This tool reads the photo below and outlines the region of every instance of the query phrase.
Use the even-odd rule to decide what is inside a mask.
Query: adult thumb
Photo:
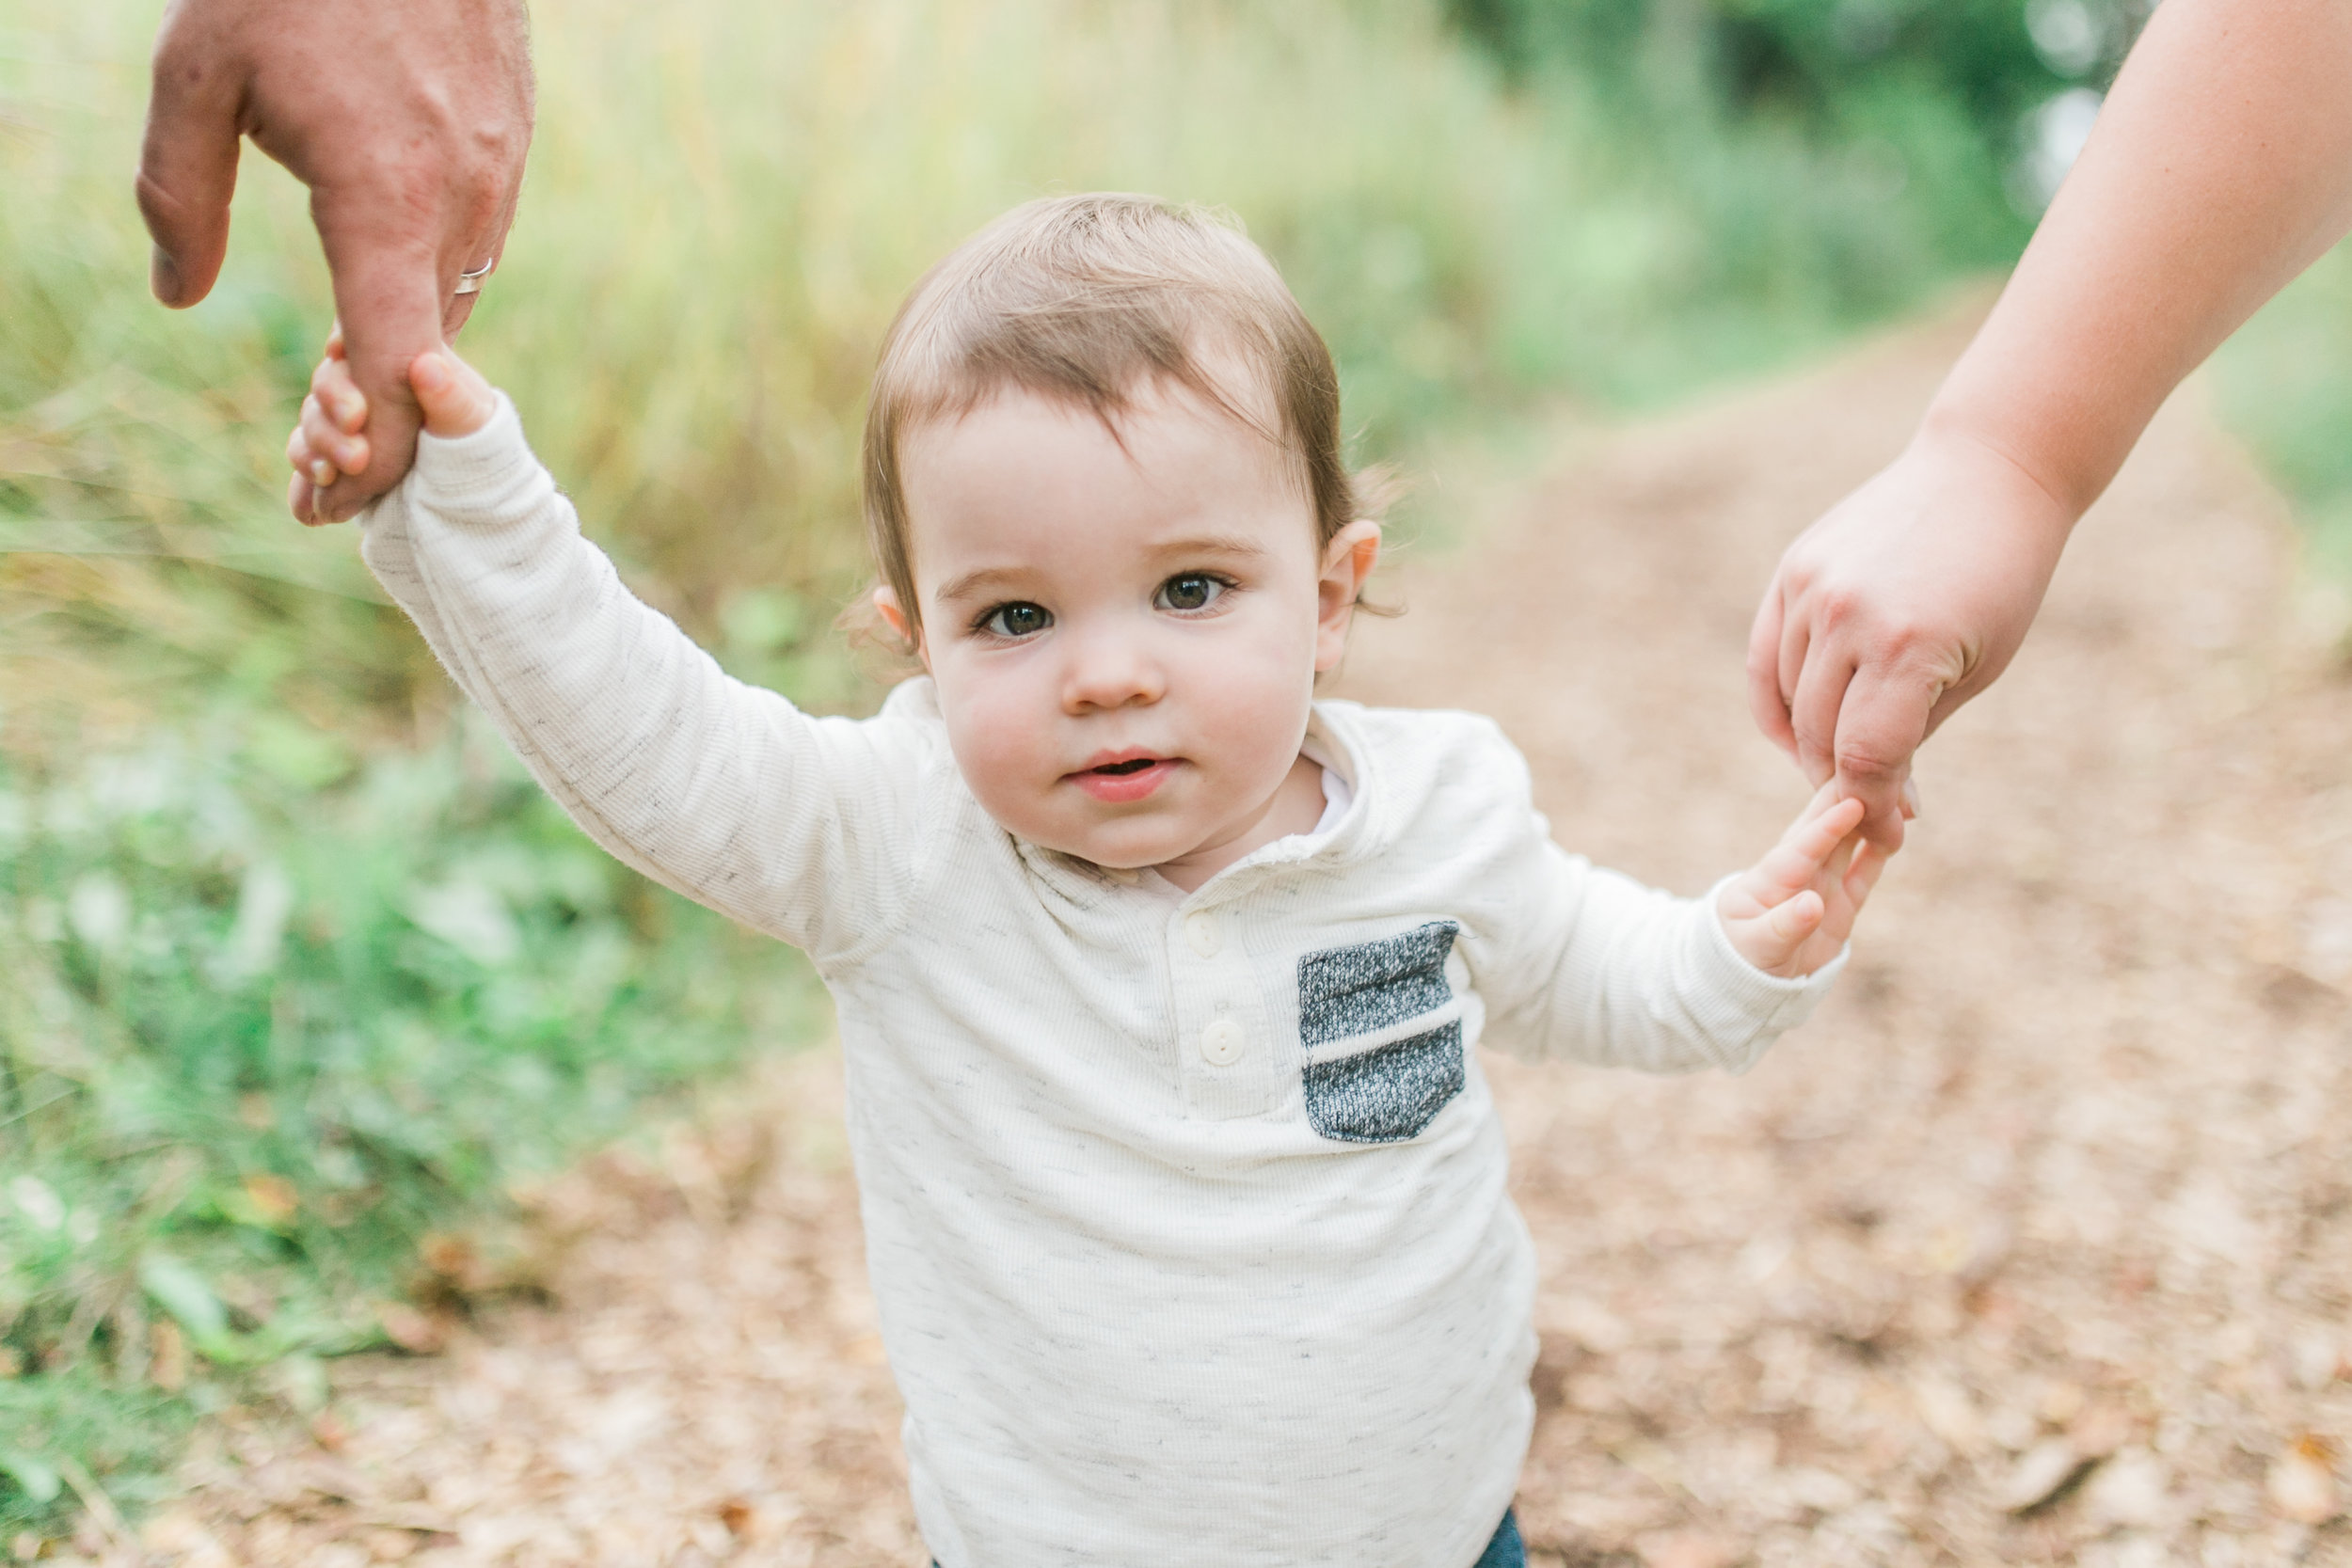
[[[237,107],[243,86],[218,37],[189,22],[183,8],[175,7],[163,24],[154,55],[151,93],[135,187],[136,199],[154,245],[151,262],[151,286],[157,300],[175,309],[193,306],[210,293],[225,256],[240,148]]]

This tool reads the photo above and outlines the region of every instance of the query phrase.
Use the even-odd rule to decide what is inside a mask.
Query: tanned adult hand
[[[2003,672],[2031,624],[2073,525],[2105,489],[2164,399],[2232,330],[2352,227],[2352,4],[2340,0],[2166,0],[2127,58],[2087,144],[1995,307],[1898,461],[1816,522],[1786,553],[1754,625],[1748,665],[1754,717],[1818,784],[1836,777],[1841,793],[1865,801],[1865,835],[1888,850],[1901,844],[1913,752],[1932,730]]]
[[[319,491],[298,476],[289,499],[298,518],[314,523],[343,519],[396,483],[411,464],[421,417],[407,376],[418,356],[456,336],[476,298],[458,292],[460,275],[497,261],[513,219],[532,123],[533,95],[525,7],[517,0],[171,0],[159,30],[136,198],[154,243],[151,283],[157,299],[176,309],[197,304],[212,290],[224,260],[242,136],[246,136],[310,188],[312,216],[328,263],[351,374],[365,395],[368,466]]]

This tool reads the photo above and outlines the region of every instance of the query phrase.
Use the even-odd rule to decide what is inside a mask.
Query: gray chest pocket
[[[1453,921],[1432,922],[1382,941],[1310,953],[1299,963],[1301,1043],[1305,1048],[1304,1101],[1310,1124],[1326,1138],[1360,1143],[1402,1141],[1418,1135],[1466,1083],[1460,1004],[1447,979],[1446,963],[1460,927]]]

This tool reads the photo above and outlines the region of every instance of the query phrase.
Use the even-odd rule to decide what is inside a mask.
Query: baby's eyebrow
[[[1022,567],[987,567],[969,572],[949,579],[934,591],[935,597],[943,601],[975,596],[987,590],[1016,582],[1026,574]]]
[[[1263,556],[1267,553],[1265,546],[1254,536],[1242,533],[1222,533],[1192,536],[1153,545],[1151,552],[1157,556],[1174,556],[1200,554],[1249,557]]]

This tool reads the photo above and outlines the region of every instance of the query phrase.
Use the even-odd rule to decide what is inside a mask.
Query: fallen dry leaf
[[[168,1393],[177,1393],[184,1386],[189,1368],[187,1342],[178,1323],[168,1319],[160,1318],[150,1324],[148,1378],[155,1386]]]
[[[241,1184],[246,1196],[262,1217],[272,1225],[284,1225],[294,1217],[299,1209],[298,1194],[293,1183],[284,1177],[270,1173],[251,1173],[244,1177]]]
[[[2062,1437],[2045,1440],[2025,1453],[1994,1494],[1996,1506],[2009,1514],[2026,1514],[2048,1505],[2087,1471],[2095,1461],[2080,1453],[2070,1440]]]
[[[2304,1525],[2322,1525],[2342,1512],[2330,1454],[2325,1445],[2308,1436],[2289,1448],[2273,1462],[2265,1477],[2265,1493],[2272,1508],[2283,1517]]]
[[[449,1338],[447,1323],[439,1315],[423,1311],[402,1303],[385,1303],[378,1307],[378,1320],[388,1338],[401,1350],[414,1355],[432,1356],[440,1354],[447,1347]]]

